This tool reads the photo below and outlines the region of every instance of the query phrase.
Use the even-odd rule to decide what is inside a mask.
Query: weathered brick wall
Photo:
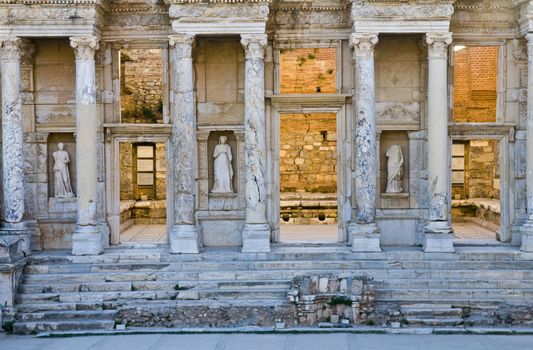
[[[287,49],[281,50],[280,59],[280,92],[284,94],[292,94],[327,93],[336,93],[336,48],[300,48],[298,49]]]
[[[336,193],[336,114],[282,114],[280,118],[280,192],[298,192],[296,191],[331,193]]]
[[[163,71],[162,49],[130,49],[121,51],[121,100],[122,122],[145,123],[162,122]]]
[[[454,53],[454,104],[453,115],[454,121],[461,122],[495,122],[496,116],[497,78],[498,50],[498,46],[484,46],[480,47],[467,47]]]

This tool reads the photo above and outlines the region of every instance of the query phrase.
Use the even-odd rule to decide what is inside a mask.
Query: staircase
[[[308,274],[364,275],[374,277],[376,292],[376,325],[385,324],[390,310],[398,310],[405,325],[419,327],[477,325],[498,325],[495,316],[503,306],[509,304],[526,311],[533,299],[533,261],[525,260],[526,256],[511,248],[459,248],[456,254],[425,254],[415,249],[391,250],[380,253],[352,253],[347,247],[327,247],[277,247],[269,254],[245,254],[233,249],[210,250],[199,255],[170,255],[165,248],[137,249],[111,249],[99,256],[71,256],[66,252],[42,252],[34,254],[25,268],[16,298],[16,311],[14,329],[15,333],[34,333],[43,331],[112,330],[117,323],[140,327],[220,326],[225,327],[252,325],[272,326],[276,319],[283,319],[289,326],[294,324],[294,311],[285,299],[293,277]]]

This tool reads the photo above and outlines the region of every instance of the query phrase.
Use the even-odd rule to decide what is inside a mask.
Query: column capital
[[[529,61],[533,60],[533,33],[528,33],[524,36],[527,40],[527,49],[528,59]]]
[[[266,46],[268,42],[267,35],[265,34],[241,34],[241,43],[244,48],[245,52],[246,59],[263,59]]]
[[[89,36],[85,37],[70,37],[70,46],[74,49],[76,60],[94,60],[95,51],[99,48],[98,38],[95,36]]]
[[[378,41],[378,33],[353,33],[350,35],[349,42],[350,47],[354,52],[354,58],[367,58],[369,59],[374,57],[374,48]]]
[[[189,33],[185,33],[181,34],[175,34],[169,36],[169,45],[177,50],[176,51],[177,57],[186,58],[192,58],[192,50],[196,44],[196,39],[195,34]]]
[[[447,51],[448,45],[452,44],[452,34],[449,32],[444,32],[442,33],[426,33],[425,42],[428,48],[428,58],[447,58]]]
[[[20,61],[23,55],[29,41],[18,37],[8,37],[4,38],[0,38],[0,57],[2,61]]]

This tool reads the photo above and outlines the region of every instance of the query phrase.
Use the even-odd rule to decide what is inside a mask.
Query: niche
[[[48,156],[48,189],[49,197],[54,197],[54,162],[53,153],[58,150],[58,144],[63,142],[64,149],[69,155],[70,162],[68,166],[71,184],[74,194],[77,194],[76,158],[76,144],[74,136],[72,133],[51,133],[48,138],[47,144]]]
[[[407,133],[404,131],[383,131],[380,140],[380,162],[379,179],[378,183],[381,201],[381,208],[409,208],[409,141]],[[387,151],[394,145],[398,145],[401,149],[403,158],[402,177],[401,188],[402,186],[402,191],[398,193],[387,193],[388,165]]]
[[[226,136],[227,140],[227,144],[230,146],[232,154],[232,161],[231,163],[233,171],[233,175],[232,184],[234,193],[238,193],[238,173],[236,165],[238,164],[237,140],[233,131],[213,131],[209,133],[208,142],[208,171],[209,177],[208,188],[210,195],[213,187],[214,179],[214,159],[213,155],[215,147],[219,142],[220,136]]]

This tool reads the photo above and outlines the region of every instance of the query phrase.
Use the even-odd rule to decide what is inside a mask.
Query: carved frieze
[[[418,122],[420,119],[420,107],[419,103],[415,102],[411,103],[399,103],[385,102],[376,103],[377,117],[378,123],[401,123]]]
[[[258,20],[266,21],[269,13],[268,3],[262,2],[244,2],[236,6],[229,3],[225,6],[211,6],[206,2],[200,3],[179,3],[171,6],[169,10],[169,14],[171,18],[175,18],[179,21],[207,21],[217,19],[239,18],[251,21]]]
[[[359,0],[352,0],[351,13],[353,18],[386,17],[400,17],[412,19],[416,19],[420,18],[424,19],[441,18],[446,18],[451,16],[454,12],[454,8],[451,1],[423,3],[403,3],[397,5],[393,3],[385,1],[379,2],[371,2]]]

